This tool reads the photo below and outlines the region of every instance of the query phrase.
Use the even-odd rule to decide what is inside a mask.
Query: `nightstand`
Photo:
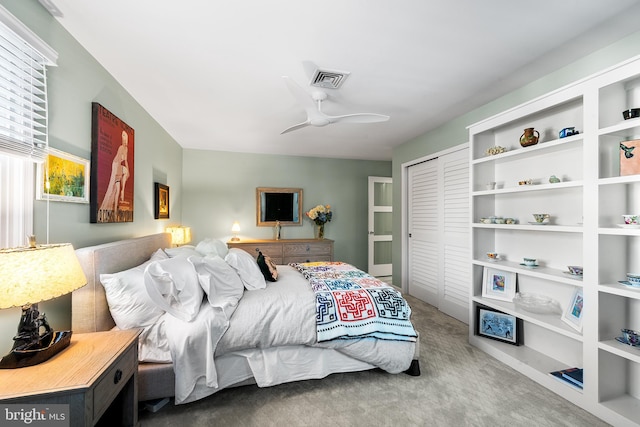
[[[35,366],[8,370],[0,370],[0,404],[68,404],[69,426],[94,426],[100,422],[112,425],[133,426],[138,424],[137,393],[138,346],[139,330],[111,331],[81,334],[74,334],[68,348],[48,361]]]

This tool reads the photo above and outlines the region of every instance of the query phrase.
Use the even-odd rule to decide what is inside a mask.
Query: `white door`
[[[374,276],[392,276],[392,178],[384,177],[369,177],[368,188],[368,273]]]
[[[409,233],[408,256],[408,290],[409,294],[437,307],[446,314],[468,323],[468,300],[470,279],[467,265],[469,257],[469,182],[468,149],[466,148],[408,167],[408,229]]]

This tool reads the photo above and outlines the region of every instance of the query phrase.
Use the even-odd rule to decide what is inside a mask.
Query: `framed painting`
[[[489,267],[484,267],[483,276],[482,296],[487,298],[512,302],[513,299],[516,293],[516,273],[511,272],[507,272],[497,269]]]
[[[572,297],[563,314],[562,319],[563,321],[579,332],[582,330],[582,323],[584,304],[583,289],[579,287],[574,290]]]
[[[134,129],[128,125],[100,104],[93,102],[92,107],[92,135],[90,207],[90,223],[111,223],[132,222],[134,213]]]
[[[476,335],[504,342],[509,344],[518,346],[523,343],[523,321],[514,316],[483,306],[478,305],[476,308]]]
[[[38,165],[37,169],[36,190],[36,200],[44,200],[79,203],[89,203],[89,191],[90,161],[52,148],[48,148],[45,162]]]
[[[640,140],[635,140],[625,141],[620,143],[620,176],[623,176],[640,174]]]
[[[155,183],[155,187],[154,208],[154,219],[167,219],[170,217],[169,206],[169,187],[166,185],[158,183]]]

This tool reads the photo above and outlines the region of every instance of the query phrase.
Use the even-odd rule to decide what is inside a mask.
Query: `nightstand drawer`
[[[97,420],[109,406],[116,396],[122,389],[137,368],[136,353],[136,349],[132,346],[115,362],[96,385],[93,398],[94,420]]]
[[[289,243],[284,246],[284,254],[285,258],[289,258],[292,256],[321,255],[329,256],[331,253],[331,243],[312,242],[310,243]]]

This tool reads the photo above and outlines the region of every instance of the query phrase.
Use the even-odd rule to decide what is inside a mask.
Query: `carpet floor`
[[[481,351],[469,345],[467,325],[414,298],[406,296],[412,308],[412,321],[421,338],[420,360],[421,376],[413,377],[403,374],[393,375],[377,370],[343,374],[335,374],[323,379],[290,383],[264,389],[253,385],[228,389],[196,402],[175,406],[172,401],[156,413],[140,410],[140,424],[145,427],[166,426],[327,426],[510,426],[608,426],[604,422]]]

